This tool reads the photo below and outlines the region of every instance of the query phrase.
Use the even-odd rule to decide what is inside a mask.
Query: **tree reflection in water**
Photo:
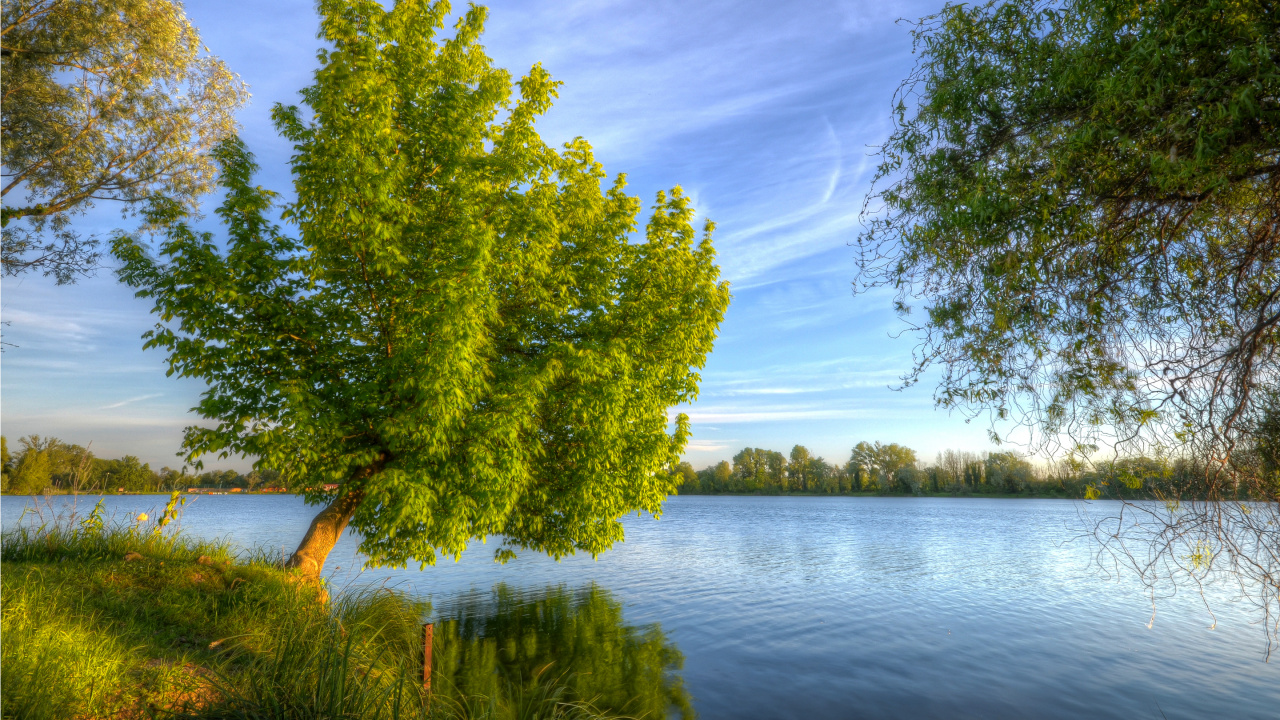
[[[553,681],[566,688],[565,701],[588,702],[598,710],[640,718],[662,718],[678,713],[681,718],[694,718],[690,696],[678,674],[684,657],[657,624],[637,627],[624,623],[622,605],[605,590],[593,584],[573,591],[558,586],[536,591],[517,590],[501,583],[488,593],[476,593],[463,597],[437,616],[433,648],[433,689],[440,694],[492,697],[535,691]]]

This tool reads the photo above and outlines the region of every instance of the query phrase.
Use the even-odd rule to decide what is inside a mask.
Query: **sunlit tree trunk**
[[[286,567],[299,569],[308,578],[318,580],[328,555],[341,536],[363,498],[363,491],[356,490],[343,494],[337,498],[314,518],[303,540],[288,561]]]

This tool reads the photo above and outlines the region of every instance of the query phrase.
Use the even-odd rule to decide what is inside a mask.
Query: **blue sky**
[[[830,460],[843,462],[859,440],[904,443],[927,459],[946,447],[987,450],[986,423],[934,410],[928,382],[901,392],[889,389],[911,362],[912,340],[892,311],[888,294],[851,295],[859,214],[875,168],[874,149],[889,133],[892,94],[913,65],[908,22],[941,9],[942,1],[617,1],[493,1],[484,44],[497,63],[518,75],[539,61],[563,84],[557,104],[538,126],[546,141],[560,143],[579,135],[590,141],[608,173],[627,172],[631,190],[649,205],[656,191],[679,183],[718,227],[714,243],[734,297],[703,375],[701,398],[687,409],[695,432],[687,457],[697,468],[727,458],[748,445],[787,451],[798,442]],[[165,377],[162,354],[142,351],[139,336],[153,324],[148,306],[104,272],[73,287],[56,287],[41,277],[5,278],[0,296],[6,341],[16,344],[0,357],[3,433],[11,439],[34,432],[92,446],[99,456],[137,455],[155,467],[181,465],[175,454],[202,385]],[[240,115],[243,136],[264,168],[259,183],[289,195],[288,144],[275,134],[268,117],[273,102],[294,102],[315,67],[317,18],[310,1],[189,1],[186,10],[207,45],[249,84],[253,99]],[[80,228],[104,233],[132,222],[104,204],[79,219]],[[249,461],[219,461],[208,466],[247,469]]]

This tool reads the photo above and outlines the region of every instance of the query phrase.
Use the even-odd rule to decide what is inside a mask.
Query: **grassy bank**
[[[506,672],[501,644],[470,631],[461,623],[446,623],[437,629],[435,691],[430,697],[421,690],[422,620],[430,608],[411,597],[384,589],[349,592],[324,602],[319,589],[299,582],[276,559],[263,555],[237,560],[225,545],[206,543],[164,530],[153,520],[108,523],[99,509],[91,515],[61,518],[38,527],[26,525],[4,532],[0,581],[2,600],[0,710],[5,718],[494,718],[575,718],[665,715],[667,706],[683,704],[666,678],[672,658],[661,659],[657,667],[658,707],[635,705],[635,696],[600,693],[574,671],[558,672],[553,660],[517,673]],[[652,646],[628,635],[634,654]],[[565,610],[582,614],[583,603],[572,601]]]

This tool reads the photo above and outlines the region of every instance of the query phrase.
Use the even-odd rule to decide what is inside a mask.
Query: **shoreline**
[[[1044,494],[998,493],[885,493],[875,492],[841,493],[798,492],[776,493],[747,492],[724,492],[720,493],[672,493],[666,497],[794,497],[817,498],[937,498],[972,499],[1038,499],[1085,500],[1083,496]],[[51,492],[27,495],[7,493],[0,494],[0,498],[40,498],[74,496],[99,497],[140,496],[170,496],[174,491],[79,492],[55,490]],[[277,491],[242,491],[238,492],[222,491],[194,492],[177,491],[181,497],[216,496],[301,496],[301,494]],[[1123,499],[1112,497],[1103,497],[1097,499]],[[1132,500],[1154,498],[1122,498]]]

